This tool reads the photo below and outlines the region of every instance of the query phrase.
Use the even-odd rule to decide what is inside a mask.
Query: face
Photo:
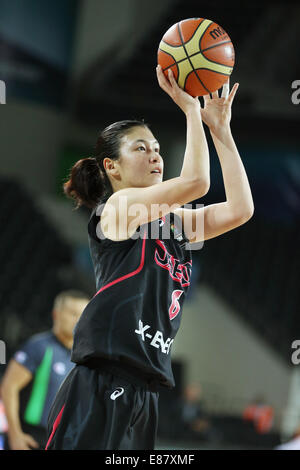
[[[149,129],[142,127],[134,127],[121,139],[120,156],[117,166],[121,183],[119,189],[127,187],[147,187],[162,182],[163,176],[163,160],[160,154],[160,148],[159,144]]]
[[[201,398],[201,396],[202,390],[200,385],[196,384],[192,384],[185,387],[185,397],[187,401],[192,402],[196,401]]]
[[[60,310],[54,311],[54,324],[56,329],[63,335],[71,337],[73,333],[74,328],[78,320],[84,309],[88,303],[88,299],[74,299],[76,298],[66,298]]]

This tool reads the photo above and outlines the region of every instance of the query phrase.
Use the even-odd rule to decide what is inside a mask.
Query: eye
[[[156,147],[155,152],[159,153],[161,151],[159,150],[161,149],[157,148]]]
[[[136,149],[138,150],[143,149],[141,150],[146,150],[145,147],[141,146]]]

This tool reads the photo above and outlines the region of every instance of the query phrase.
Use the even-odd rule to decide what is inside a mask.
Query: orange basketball
[[[211,20],[200,18],[183,20],[173,25],[164,35],[159,45],[158,54],[158,64],[160,64],[166,77],[168,77],[168,69],[171,68],[178,85],[193,97],[198,96],[202,96],[217,90],[225,83],[232,72],[235,60],[234,48],[230,38],[223,28]]]

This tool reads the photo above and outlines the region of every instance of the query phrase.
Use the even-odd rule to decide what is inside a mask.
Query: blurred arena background
[[[162,393],[158,448],[181,449],[271,448],[291,438],[300,424],[300,367],[292,362],[292,343],[300,338],[299,241],[300,219],[300,151],[299,140],[300,106],[292,102],[292,82],[300,78],[299,34],[300,8],[298,2],[282,1],[221,2],[214,0],[164,0],[152,2],[144,0],[0,0],[0,79],[6,83],[6,103],[0,110],[0,337],[6,344],[6,363],[21,342],[36,332],[44,331],[51,326],[50,312],[55,295],[65,288],[79,288],[93,295],[95,291],[94,276],[87,241],[88,209],[72,210],[73,204],[62,195],[62,181],[75,161],[91,154],[98,131],[112,122],[123,119],[144,118],[160,142],[165,163],[165,179],[177,176],[180,170],[185,144],[185,117],[157,85],[155,70],[157,47],[165,31],[175,22],[192,17],[212,18],[228,32],[235,46],[236,62],[231,81],[241,83],[233,107],[232,131],[247,172],[255,203],[255,214],[248,223],[222,236],[204,243],[204,248],[194,253],[192,287],[185,306],[181,329],[173,346],[173,365],[177,383],[175,391]],[[218,159],[211,146],[211,186],[208,195],[196,202],[207,204],[223,201],[225,196]],[[4,363],[0,368],[0,375],[6,370]]]

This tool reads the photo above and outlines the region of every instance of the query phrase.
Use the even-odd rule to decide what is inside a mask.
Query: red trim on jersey
[[[46,450],[48,450],[48,446],[49,446],[54,435],[60,423],[64,408],[65,408],[65,406],[64,404],[60,411],[53,425],[52,431],[46,446],[45,449]]]
[[[144,264],[145,256],[145,245],[147,232],[145,231],[143,239],[142,253],[141,258],[140,264],[138,268],[136,270],[121,277],[116,279],[108,284],[99,289],[99,291],[95,294],[93,298],[99,294],[101,292],[115,284],[120,282],[139,273],[143,268]]]

